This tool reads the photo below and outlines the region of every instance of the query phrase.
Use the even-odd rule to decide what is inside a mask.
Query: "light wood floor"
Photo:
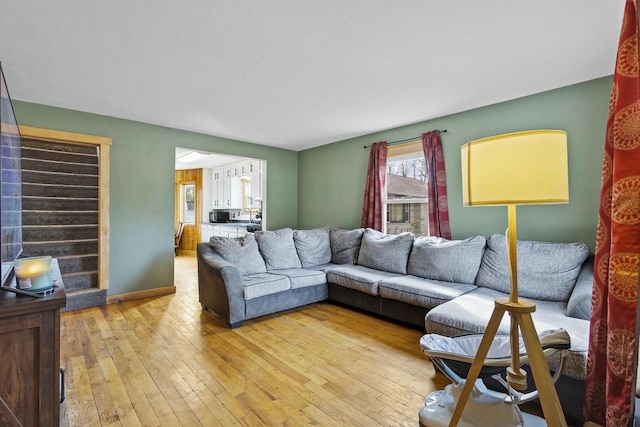
[[[197,299],[197,278],[195,257],[176,257],[176,294],[65,313],[61,317],[61,362],[67,371],[66,385],[67,409],[71,426],[174,426],[261,425],[384,426],[417,425],[417,413],[428,393],[445,385],[446,378],[435,374],[431,364],[419,349],[420,331],[327,303],[319,303],[298,309],[249,321],[241,328],[230,330],[216,314],[202,311]]]

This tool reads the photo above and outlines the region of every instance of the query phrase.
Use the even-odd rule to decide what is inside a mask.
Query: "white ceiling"
[[[612,74],[625,0],[450,1],[438,0],[190,0],[96,1],[0,0],[0,58],[13,99],[74,109],[295,150],[299,150],[417,122]]]

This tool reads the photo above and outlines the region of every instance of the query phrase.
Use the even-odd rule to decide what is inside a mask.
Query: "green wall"
[[[109,295],[173,285],[174,269],[173,257],[174,209],[174,160],[176,146],[263,159],[267,161],[267,187],[268,227],[272,229],[297,226],[298,160],[297,152],[209,136],[126,120],[24,102],[14,101],[18,124],[109,137],[114,141],[111,148],[110,218],[110,280]]]
[[[298,152],[290,151],[109,117],[24,102],[14,101],[18,123],[24,125],[104,136],[113,139],[111,154],[110,267],[110,295],[173,285],[173,213],[174,151],[177,146],[265,159],[268,165],[267,200],[269,230],[284,227],[312,228],[326,225],[343,228],[359,227],[368,156],[363,146],[382,140],[393,141],[413,137],[433,129],[448,129],[442,136],[447,170],[450,217],[453,238],[503,233],[508,220],[505,207],[484,207],[462,208],[459,148],[466,142],[491,135],[538,128],[563,129],[568,132],[569,149],[570,201],[569,205],[525,206],[518,208],[518,238],[551,241],[584,241],[594,250],[603,146],[611,85],[611,76],[599,79],[465,112]]]
[[[382,140],[392,141],[415,137],[433,129],[448,129],[442,136],[447,175],[450,221],[453,238],[457,239],[479,234],[486,235],[505,232],[507,221],[507,207],[462,207],[460,147],[469,141],[493,135],[532,129],[562,129],[568,132],[570,203],[566,205],[518,206],[518,239],[550,241],[584,241],[594,251],[604,140],[612,79],[607,77],[595,80],[465,112],[348,140],[299,152],[299,168],[298,227],[311,228],[325,225],[344,228],[359,228],[369,150],[362,147]]]

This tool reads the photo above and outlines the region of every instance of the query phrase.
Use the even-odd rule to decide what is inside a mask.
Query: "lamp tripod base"
[[[457,426],[483,364],[502,319],[507,311],[511,315],[512,319],[519,328],[524,342],[535,383],[539,394],[539,398],[548,427],[567,427],[566,421],[540,343],[531,315],[537,309],[532,301],[521,300],[513,302],[508,298],[496,298],[495,306],[474,360],[450,421],[449,426]],[[520,368],[512,370],[516,373]],[[512,341],[514,330],[512,327]],[[517,328],[515,331],[517,340]]]

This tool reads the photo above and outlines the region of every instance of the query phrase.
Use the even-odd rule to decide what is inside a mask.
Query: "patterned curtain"
[[[369,162],[365,190],[361,221],[361,227],[372,228],[382,232],[383,229],[383,210],[384,206],[383,193],[385,187],[386,175],[387,151],[387,143],[385,141],[372,144],[370,151]]]
[[[428,201],[429,215],[429,235],[451,239],[451,234],[449,222],[446,177],[444,158],[439,130],[435,130],[422,135],[422,142],[425,158],[427,170]]]
[[[588,421],[612,427],[627,426],[633,421],[634,376],[636,363],[636,316],[638,292],[638,271],[640,262],[640,87],[638,51],[638,18],[636,0],[627,0],[624,15],[614,75],[607,126],[595,254],[595,270],[592,303],[585,401],[585,414]]]

